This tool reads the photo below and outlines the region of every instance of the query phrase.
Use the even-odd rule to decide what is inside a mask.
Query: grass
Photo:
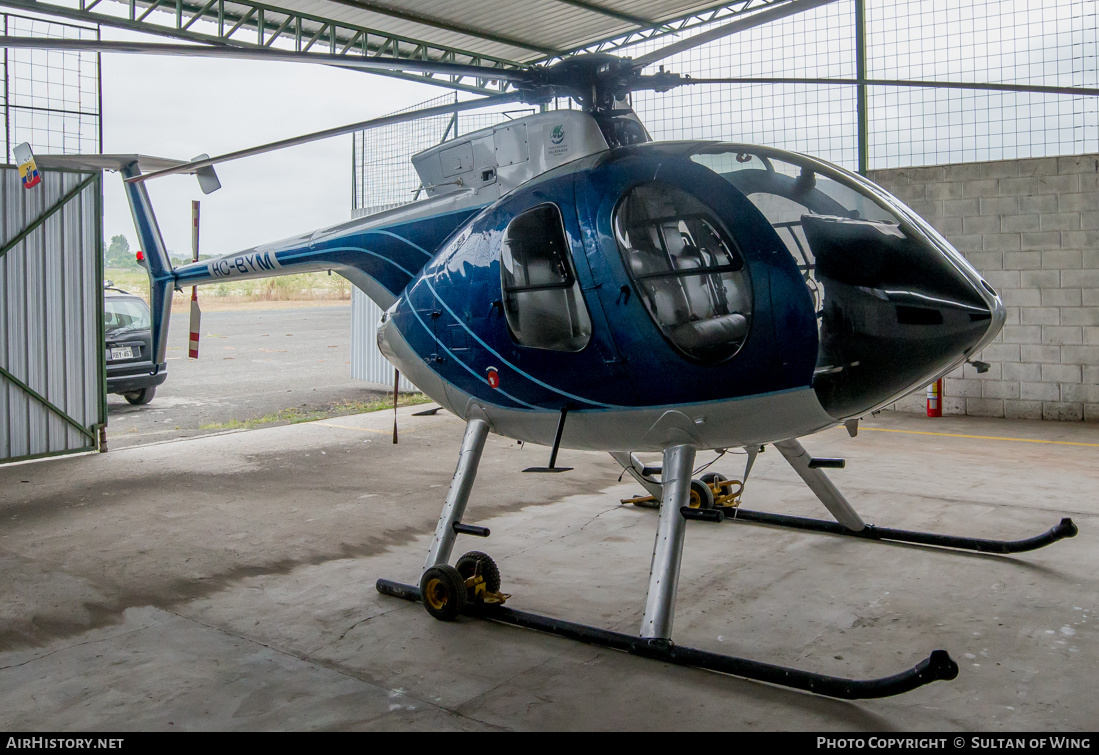
[[[201,425],[200,429],[213,430],[254,429],[258,427],[300,423],[336,417],[380,411],[392,408],[392,396],[366,401],[354,401],[330,404],[325,408],[308,409],[306,405],[284,409],[259,417],[242,420],[234,419],[219,423],[209,423]],[[404,394],[399,397],[398,406],[412,406],[431,402],[431,399],[420,393]]]
[[[339,275],[315,272],[251,280],[232,280],[200,286],[200,300],[207,297],[227,302],[351,300],[351,283]],[[144,270],[107,268],[104,273],[105,279],[112,281],[116,287],[141,296],[148,300],[148,277]],[[190,288],[185,288],[183,292],[175,292],[173,304],[181,304],[190,298]]]

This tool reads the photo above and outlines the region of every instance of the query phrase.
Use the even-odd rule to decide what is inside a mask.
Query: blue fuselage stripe
[[[423,320],[420,316],[415,307],[411,306],[408,309],[414,314],[415,318],[428,334],[448,356],[467,371],[480,383],[484,380],[476,371],[460,359],[449,349],[444,345]],[[537,411],[540,407],[535,406],[513,396],[501,389],[497,388],[495,390],[500,394],[520,405]]]
[[[492,348],[473,331],[447,304],[439,295],[426,276],[420,278],[428,287],[437,301],[473,339],[510,369],[539,386],[564,397],[584,402],[597,407],[612,409],[617,408],[628,408],[624,406],[608,404],[592,400],[563,391],[535,378],[528,373],[520,369]]]

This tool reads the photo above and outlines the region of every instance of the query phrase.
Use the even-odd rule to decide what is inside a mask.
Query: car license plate
[[[108,356],[111,361],[134,358],[134,355],[132,347],[111,347]]]

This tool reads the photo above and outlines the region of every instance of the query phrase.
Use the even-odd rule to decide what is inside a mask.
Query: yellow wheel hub
[[[436,578],[428,581],[425,589],[424,598],[431,608],[438,610],[442,609],[448,602],[447,592],[441,581]]]

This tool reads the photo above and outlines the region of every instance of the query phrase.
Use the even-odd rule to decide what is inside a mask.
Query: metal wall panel
[[[351,375],[353,379],[365,381],[392,390],[395,369],[381,353],[377,346],[376,331],[382,312],[381,308],[358,289],[352,286],[351,339]],[[407,204],[406,200],[368,208],[352,210],[352,218],[363,217]],[[409,392],[419,390],[402,375],[399,382],[399,390]]]
[[[102,320],[102,285],[101,174],[41,170],[43,182],[30,190],[23,189],[17,168],[0,165],[0,462],[96,449],[99,428],[106,422],[104,350]]]
[[[382,309],[357,288],[352,288],[351,337],[351,378],[377,384],[391,390],[393,385],[394,367],[381,353],[376,344],[376,329],[382,313]],[[419,391],[402,375],[399,382],[399,391]]]

